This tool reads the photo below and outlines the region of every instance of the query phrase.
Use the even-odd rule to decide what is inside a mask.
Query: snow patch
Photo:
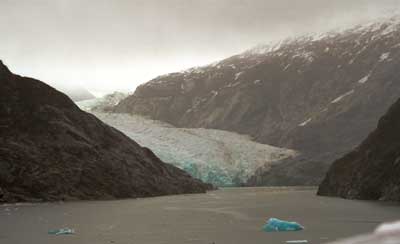
[[[396,25],[392,24],[393,25],[387,25],[389,26],[385,28],[381,33],[383,35],[387,35],[391,34],[399,29],[398,28]]]
[[[218,95],[218,91],[214,90],[211,91],[212,97],[212,98],[216,97]]]
[[[384,53],[380,56],[380,60],[378,61],[382,62],[388,59],[390,55],[390,52],[386,52],[388,53]]]
[[[241,71],[243,72],[239,72],[234,75],[234,80],[236,80],[245,72]]]
[[[297,54],[293,55],[293,58],[301,58],[305,60],[310,63],[314,61],[314,56],[313,52],[306,51],[303,51],[299,52]]]
[[[195,67],[182,71],[185,73],[194,74],[192,73],[199,74],[203,73],[205,72],[203,67]]]
[[[283,70],[285,71],[289,68],[291,64],[290,63],[286,65]]]
[[[331,102],[332,104],[340,102],[342,99],[354,93],[354,90],[350,90],[352,91],[349,91],[338,97],[332,101]]]
[[[370,74],[368,74],[368,75],[362,78],[358,81],[358,83],[363,84],[367,82],[369,80]]]
[[[306,120],[298,125],[298,126],[303,127],[305,126],[312,121],[312,118],[310,118]]]
[[[226,86],[228,88],[237,86],[241,83],[239,82],[234,82],[236,83],[231,83]]]

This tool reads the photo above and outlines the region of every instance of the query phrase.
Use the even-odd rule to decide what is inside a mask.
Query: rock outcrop
[[[400,201],[400,103],[399,99],[380,120],[378,126],[358,148],[333,163],[320,187],[319,186],[318,195],[337,196],[345,198],[375,200],[387,200]]]
[[[113,110],[117,112],[136,113],[167,122],[179,127],[199,127],[221,129],[249,135],[259,142],[279,147],[288,148],[302,152],[301,158],[272,168],[260,169],[250,185],[271,185],[270,175],[276,171],[285,178],[299,177],[295,184],[314,184],[319,183],[330,163],[335,159],[356,147],[375,126],[379,119],[400,94],[399,70],[400,62],[400,21],[395,18],[338,32],[327,33],[321,36],[307,36],[286,40],[274,46],[260,46],[243,53],[204,67],[195,68],[158,77],[138,87],[134,94],[122,101]],[[286,185],[287,181],[282,180],[278,184]]]
[[[144,197],[172,194],[205,192],[210,186],[192,178],[189,174],[173,166],[164,163],[154,155],[152,151],[139,145],[115,129],[105,124],[92,115],[82,111],[65,95],[37,80],[16,75],[10,72],[0,61],[0,202],[31,201],[48,201],[78,199],[102,199]]]

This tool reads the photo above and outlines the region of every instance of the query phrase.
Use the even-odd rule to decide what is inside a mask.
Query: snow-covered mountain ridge
[[[400,63],[400,23],[396,17],[335,32],[287,39],[275,45],[259,46],[243,53],[212,64],[158,77],[138,87],[134,94],[121,101],[114,109],[115,112],[139,114],[170,123],[178,127],[209,128],[227,130],[249,135],[259,142],[275,146],[297,150],[302,153],[301,167],[298,160],[285,165],[291,173],[279,168],[280,179],[301,175],[305,176],[297,184],[318,184],[332,160],[349,151],[361,142],[369,132],[375,128],[379,118],[400,95],[399,67]],[[251,184],[269,184],[270,175],[265,177],[261,172]],[[314,177],[306,177],[310,173],[301,169],[308,160],[310,170],[319,169],[319,172],[313,172]],[[283,179],[279,184],[287,184]]]

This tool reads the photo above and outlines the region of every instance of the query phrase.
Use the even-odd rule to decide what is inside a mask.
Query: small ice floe
[[[370,74],[368,74],[368,75],[362,78],[358,81],[358,83],[363,84],[367,82],[369,80]]]
[[[257,84],[258,84],[262,81],[260,80],[256,80],[252,83]]]
[[[303,127],[307,125],[308,123],[312,121],[312,119],[310,118],[305,121],[299,124],[298,126]]]
[[[307,244],[308,242],[308,240],[290,240],[285,242],[288,244]]]
[[[386,52],[388,53],[383,53],[380,57],[379,61],[382,62],[388,59],[390,55],[390,52]]]
[[[340,102],[342,99],[354,93],[354,90],[350,90],[350,91],[345,93],[342,95],[338,97],[332,101],[330,102],[333,104]]]
[[[74,229],[66,228],[63,228],[59,229],[53,229],[48,231],[48,234],[51,235],[66,235],[75,234],[75,230]]]
[[[267,222],[263,227],[262,229],[266,232],[275,232],[294,231],[299,231],[304,229],[304,227],[298,223],[297,222],[293,222],[281,220],[276,218],[270,218]]]

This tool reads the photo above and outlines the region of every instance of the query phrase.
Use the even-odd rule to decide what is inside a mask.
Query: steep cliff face
[[[379,118],[398,97],[400,93],[399,71],[400,59],[400,25],[397,18],[381,22],[360,26],[344,31],[317,36],[308,36],[286,40],[274,46],[261,46],[211,65],[187,70],[158,77],[138,87],[135,93],[118,104],[113,111],[120,112],[137,113],[168,122],[179,127],[200,127],[222,129],[250,135],[257,141],[275,146],[294,149],[300,151],[309,163],[308,168],[318,167],[313,162],[323,161],[325,165],[317,174],[316,181],[322,177],[329,161],[348,152],[360,143],[367,134],[374,129]],[[300,168],[295,172],[307,176],[308,172],[303,172]],[[268,181],[259,180],[257,184],[268,184]],[[259,176],[260,180],[265,172],[260,169]]]
[[[0,61],[0,202],[56,200],[71,199],[98,199],[140,197],[184,193],[203,192],[210,187],[192,178],[185,172],[161,161],[148,149],[140,146],[135,142],[113,128],[106,125],[93,116],[82,111],[65,95],[37,80],[12,74]]]
[[[384,200],[391,200],[400,201],[400,103],[399,99],[380,120],[378,126],[358,148],[333,163],[319,189],[318,195],[337,196],[348,198],[364,199],[375,200],[379,199]]]

